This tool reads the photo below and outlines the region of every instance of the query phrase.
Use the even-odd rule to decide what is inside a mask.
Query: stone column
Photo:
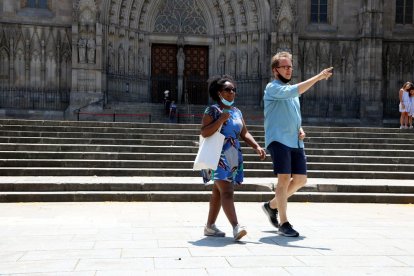
[[[358,56],[358,65],[357,67],[359,79],[360,101],[360,119],[362,124],[371,124],[381,125],[383,116],[382,89],[383,89],[382,80],[382,58],[383,36],[383,0],[366,1],[359,14],[360,24],[360,38]]]
[[[70,104],[65,115],[71,119],[75,119],[77,115],[76,111],[80,108],[83,112],[102,112],[104,101],[104,95],[102,85],[102,24],[97,20],[98,8],[93,1],[81,0],[77,8],[74,4],[75,14],[72,26],[72,88],[70,98]]]

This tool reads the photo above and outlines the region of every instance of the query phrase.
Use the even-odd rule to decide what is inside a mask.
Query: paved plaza
[[[134,275],[344,275],[414,275],[414,205],[310,203],[289,203],[289,211],[292,225],[301,233],[300,238],[289,238],[278,236],[262,212],[260,203],[235,202],[240,223],[247,227],[248,235],[239,242],[233,242],[230,225],[222,212],[217,223],[228,236],[224,238],[203,237],[203,229],[208,209],[208,202],[124,202],[64,203],[0,203],[0,275],[74,275],[81,276]]]

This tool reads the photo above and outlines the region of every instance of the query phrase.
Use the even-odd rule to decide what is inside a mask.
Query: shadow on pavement
[[[268,233],[274,233],[275,235],[276,236],[263,237],[258,241],[265,244],[267,244],[278,245],[283,247],[302,248],[310,249],[325,250],[331,250],[330,248],[316,247],[307,246],[295,245],[293,243],[303,240],[307,237],[305,236],[293,237],[289,237],[281,236],[276,233],[276,231],[265,231]]]
[[[206,247],[224,247],[229,245],[240,244],[249,244],[247,243],[254,244],[260,244],[260,242],[256,242],[240,240],[241,241],[235,241],[233,237],[206,237],[196,241],[189,241],[189,243],[195,246]]]

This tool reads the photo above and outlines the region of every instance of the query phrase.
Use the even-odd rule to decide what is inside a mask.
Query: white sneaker
[[[238,241],[239,240],[247,234],[247,232],[244,226],[240,226],[239,224],[237,225],[233,228],[233,234],[235,241]]]
[[[224,237],[225,235],[225,233],[217,228],[215,224],[213,224],[209,227],[206,225],[204,228],[204,235],[207,236]]]
[[[411,125],[410,124],[409,129],[413,129],[413,125]]]

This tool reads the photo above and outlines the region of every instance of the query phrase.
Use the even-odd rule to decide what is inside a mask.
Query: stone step
[[[196,141],[192,145],[187,143],[183,146],[175,145],[148,145],[139,145],[137,140],[136,145],[100,145],[78,144],[34,144],[4,143],[0,143],[0,151],[4,152],[13,151],[19,152],[20,151],[59,152],[99,152],[106,153],[110,152],[125,153],[140,153],[144,154],[149,152],[152,153],[167,153],[174,154],[191,153],[196,154],[198,149]],[[345,149],[305,148],[307,155],[354,156],[379,156],[399,158],[404,157],[414,157],[414,150],[379,149],[368,149],[353,151]],[[253,154],[253,150],[249,147],[242,147],[243,154]],[[182,142],[178,141],[177,142],[173,141],[174,143],[183,144]]]
[[[193,166],[193,161],[187,161],[151,160],[95,160],[73,159],[0,159],[0,166],[4,168],[9,167],[20,167],[24,168],[35,167],[55,167],[74,168],[78,167],[85,168],[138,168],[147,169],[157,168],[161,170],[164,169],[191,169]],[[393,172],[414,172],[414,164],[382,164],[360,163],[347,163],[307,162],[307,169],[312,170],[353,171],[370,171]],[[248,169],[257,170],[262,169],[271,171],[273,167],[269,157],[268,161],[244,161],[244,168]]]
[[[96,129],[114,128],[118,130],[128,128],[133,129],[142,128],[146,129],[150,128],[159,129],[186,129],[199,130],[201,124],[182,124],[160,123],[115,122],[77,121],[52,121],[10,120],[0,119],[0,126],[5,129],[12,128],[22,128],[27,127],[28,129],[36,127],[48,129],[46,128],[54,127],[60,129],[64,129],[70,127]],[[370,137],[374,138],[378,135],[392,135],[396,134],[405,136],[406,135],[412,135],[414,131],[409,129],[403,130],[396,128],[380,128],[358,127],[360,128],[352,127],[330,127],[306,126],[305,124],[304,128],[307,133],[320,132],[328,136],[337,133],[345,133],[351,137],[356,133],[362,133]],[[251,131],[263,131],[263,125],[248,125],[248,129]]]
[[[149,201],[172,202],[209,202],[211,191],[195,191],[191,192],[171,191],[77,191],[75,192],[0,192],[0,202],[84,202],[107,201]],[[369,194],[361,193],[330,193],[308,192],[298,192],[288,199],[291,202],[322,202],[365,203],[386,203],[409,204],[414,202],[414,194],[379,194],[373,193]],[[233,198],[237,202],[264,202],[273,198],[274,192],[244,192],[236,191]]]
[[[0,192],[37,191],[37,192],[66,191],[211,191],[212,182],[203,185],[201,177],[176,178],[172,177],[165,178],[157,177],[146,178],[138,177],[74,177],[70,178],[62,177],[3,177],[0,182]],[[309,178],[306,186],[302,187],[299,191],[304,192],[315,192],[360,193],[407,193],[414,194],[414,182],[405,180],[378,180],[356,179],[325,179]],[[276,178],[246,178],[243,184],[236,186],[236,191],[273,191],[275,187]]]
[[[211,193],[211,184],[203,185],[200,177],[44,177],[0,177],[0,202],[64,201],[204,201],[208,201]],[[308,184],[289,199],[289,201],[312,202],[342,202],[387,203],[414,203],[414,184],[411,180],[345,179],[333,179],[308,178]],[[245,178],[244,184],[235,187],[235,201],[242,201],[263,202],[269,200],[273,197],[273,193],[275,178],[264,178]]]
[[[0,151],[0,157],[3,159],[64,159],[103,160],[109,162],[116,160],[147,160],[160,161],[164,160],[169,161],[194,161],[196,154],[195,152],[189,153],[179,153],[175,152],[174,154],[164,153],[144,152],[143,154],[131,153],[105,152],[57,152],[35,151]],[[347,163],[360,163],[393,164],[413,164],[413,157],[400,157],[400,158],[381,156],[343,156],[321,155],[311,155],[307,154],[307,161],[310,162]],[[258,159],[257,154],[245,153],[243,156],[244,161],[257,161]],[[269,157],[267,161],[270,161]]]
[[[25,125],[0,125],[0,130],[5,133],[20,132],[31,135],[38,136],[40,132],[44,137],[45,135],[52,136],[57,135],[57,133],[66,133],[63,135],[77,135],[76,133],[83,135],[87,133],[106,133],[116,135],[117,133],[140,134],[148,133],[153,134],[161,134],[194,135],[198,136],[200,132],[199,125],[192,128],[161,128],[153,125],[149,127],[138,127],[134,128],[130,127],[90,127],[68,126],[47,126]],[[414,131],[406,133],[394,132],[389,133],[353,132],[342,131],[338,132],[314,131],[305,129],[308,138],[310,137],[329,138],[338,138],[363,139],[387,140],[414,139]],[[264,132],[263,128],[259,129],[248,129],[255,136],[264,136]]]
[[[57,144],[64,145],[68,144],[99,145],[121,145],[125,146],[146,145],[158,145],[195,146],[195,148],[198,144],[197,136],[192,138],[188,137],[188,141],[179,137],[168,137],[168,140],[158,140],[159,136],[154,135],[154,136],[145,137],[145,139],[121,139],[99,138],[46,138],[40,137],[0,137],[0,144]],[[343,143],[319,143],[305,142],[306,149],[311,148],[349,149],[383,149],[406,150],[414,150],[414,144],[379,144],[371,143],[367,144],[359,143],[355,144]],[[264,147],[264,142],[259,139],[255,140]],[[246,143],[241,140],[241,146],[246,148]]]
[[[51,143],[65,143],[70,142],[70,139],[82,141],[90,141],[88,139],[103,140],[108,139],[120,141],[127,140],[151,139],[164,140],[169,140],[173,139],[182,140],[191,140],[196,141],[200,138],[198,134],[166,133],[151,134],[147,133],[136,134],[126,133],[102,133],[80,132],[36,132],[14,131],[2,131],[0,134],[0,142],[21,143],[33,143],[49,141],[45,139],[50,139]],[[316,144],[326,143],[345,144],[355,143],[362,144],[379,144],[383,145],[392,144],[397,144],[410,145],[413,138],[401,138],[389,140],[381,138],[355,138],[331,137],[327,138],[323,137],[305,137],[305,143]],[[259,143],[264,143],[264,136],[260,136],[252,134]]]
[[[3,176],[96,176],[135,176],[148,177],[152,176],[165,177],[195,177],[200,175],[200,171],[193,171],[192,169],[178,168],[166,168],[162,169],[156,168],[96,168],[74,167],[0,167],[0,175]],[[387,179],[414,179],[414,172],[412,171],[407,172],[384,171],[353,171],[331,170],[312,170],[308,169],[308,177],[319,178],[342,178]],[[245,169],[245,177],[272,177],[273,173],[272,170],[266,169]]]
[[[43,120],[30,120],[8,119],[0,119],[0,126],[9,125],[25,125],[48,126],[65,126],[88,127],[101,128],[99,127],[120,128],[151,128],[174,129],[199,129],[200,125],[198,124],[181,124],[159,123],[141,123],[119,122],[107,122],[85,121],[65,121]],[[348,132],[352,133],[369,132],[377,134],[382,133],[398,133],[403,135],[408,134],[414,134],[413,130],[406,129],[392,128],[364,127],[334,127],[324,126],[304,125],[307,131],[325,132]],[[263,130],[263,125],[252,125],[248,126],[249,130]]]

